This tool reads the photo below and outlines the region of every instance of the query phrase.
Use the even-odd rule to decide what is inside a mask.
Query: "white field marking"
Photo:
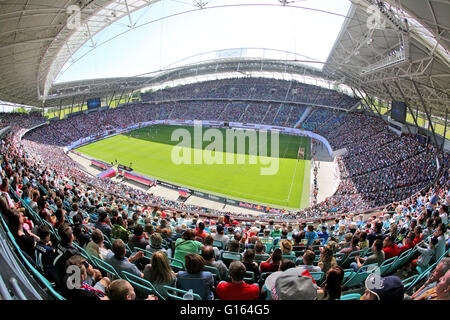
[[[294,179],[295,177],[297,168],[300,161],[299,160],[301,159],[297,159],[297,163],[295,168],[294,173],[292,180],[290,189],[287,200],[286,199],[287,203],[288,203],[290,199],[290,197],[292,190],[293,184],[295,179]]]
[[[289,192],[287,201],[289,201],[292,190],[293,185],[295,178],[297,168],[300,161],[298,159],[297,162],[294,172],[294,173],[291,184],[290,190]]]

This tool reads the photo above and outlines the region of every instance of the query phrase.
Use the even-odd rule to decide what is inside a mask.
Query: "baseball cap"
[[[404,287],[401,279],[397,276],[392,276],[382,277],[376,274],[370,274],[367,278],[365,282],[366,289],[367,289],[375,295],[377,296],[378,300],[402,300],[404,296]]]

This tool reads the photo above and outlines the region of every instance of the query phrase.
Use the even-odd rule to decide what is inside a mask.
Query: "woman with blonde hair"
[[[338,265],[334,256],[333,250],[332,246],[328,245],[325,245],[321,251],[320,259],[319,260],[318,265],[322,270],[325,274],[328,270]]]
[[[398,227],[396,223],[394,223],[390,225],[390,232],[391,236],[392,236],[396,239],[398,235]]]
[[[155,288],[161,295],[166,296],[167,292],[164,288],[165,285],[173,287],[175,286],[177,274],[173,272],[166,254],[161,251],[157,251],[152,254],[150,264],[146,265],[144,272],[144,278],[153,284]]]

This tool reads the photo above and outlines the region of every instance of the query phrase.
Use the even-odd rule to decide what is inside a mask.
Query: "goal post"
[[[298,160],[302,159],[303,161],[305,158],[305,150],[304,148],[300,146],[298,150],[297,159]]]

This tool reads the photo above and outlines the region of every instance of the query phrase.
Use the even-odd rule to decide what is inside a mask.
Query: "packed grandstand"
[[[145,285],[145,289],[136,284],[137,293],[165,299],[180,298],[191,288],[196,298],[207,299],[220,298],[269,299],[273,294],[269,275],[292,268],[310,272],[321,298],[346,296],[345,291],[358,292],[370,272],[358,265],[351,265],[356,255],[363,260],[376,254],[374,243],[379,243],[383,257],[377,261],[382,276],[402,272],[404,295],[417,296],[415,284],[441,262],[448,250],[447,228],[449,196],[448,155],[443,158],[431,144],[421,143],[418,138],[406,134],[399,136],[389,130],[384,122],[375,116],[316,107],[301,125],[324,136],[334,149],[348,148],[348,154],[337,158],[342,179],[335,195],[311,208],[276,216],[233,214],[167,200],[128,186],[85,174],[62,148],[77,140],[98,134],[107,129],[126,127],[139,122],[161,119],[198,119],[247,122],[286,125],[294,108],[270,120],[255,116],[265,114],[273,105],[269,103],[243,103],[237,108],[220,116],[220,111],[231,104],[225,101],[201,102],[211,92],[227,91],[232,86],[249,88],[257,81],[264,87],[264,80],[237,79],[224,82],[225,90],[220,82],[209,83],[203,95],[197,88],[205,88],[204,84],[190,85],[188,90],[168,94],[174,102],[145,103],[154,96],[145,97],[144,101],[105,111],[79,115],[49,123],[39,113],[26,115],[2,114],[2,126],[13,128],[2,140],[2,205],[3,221],[30,264],[55,285],[61,296],[71,299],[107,297],[110,283],[120,279]],[[74,295],[65,289],[61,262],[78,255],[89,262],[97,273],[91,273],[85,283],[87,293]],[[252,290],[252,286],[242,288],[244,294],[234,296],[222,281],[229,281],[241,270],[233,261],[242,261],[246,268],[244,283],[251,285],[257,283],[261,290]],[[323,286],[331,276],[339,277],[343,289],[337,293]],[[434,237],[439,241],[426,252],[421,243]],[[152,263],[162,263],[167,269],[148,272]],[[295,125],[306,109],[300,107],[290,125]],[[117,264],[121,249],[131,263]],[[51,246],[36,237],[44,232],[49,234]],[[153,254],[160,251],[165,252],[161,262],[153,261]],[[317,103],[332,104],[328,97],[315,97]],[[379,209],[368,214],[357,214],[374,208]],[[65,239],[67,233],[74,234],[74,239]],[[166,96],[163,90],[154,95]],[[437,161],[444,164],[438,171]],[[284,104],[276,106],[280,112]],[[347,106],[356,101],[349,99]],[[272,88],[272,81],[265,89]],[[186,102],[182,99],[199,100]],[[421,264],[417,267],[417,257]]]
[[[434,143],[435,132],[412,131],[413,124],[403,124],[403,130],[393,130],[385,116],[370,111],[366,98],[294,80],[244,76],[204,81],[141,92],[139,101],[128,101],[117,106],[74,113],[62,119],[50,119],[42,112],[16,113],[8,112],[0,113],[0,239],[3,261],[11,261],[0,275],[0,295],[5,300],[45,299],[50,300],[260,300],[450,300],[449,214],[450,198],[450,155],[445,148],[445,131],[442,144]],[[323,137],[334,152],[334,161],[339,172],[338,188],[329,197],[304,209],[284,209],[277,212],[234,212],[185,203],[183,199],[171,200],[138,187],[105,177],[90,174],[68,153],[68,146],[90,137],[104,137],[109,133],[156,120],[196,120],[259,125],[281,128],[294,128]],[[7,277],[19,279],[21,284],[6,285]],[[14,275],[5,270],[16,270]]]

